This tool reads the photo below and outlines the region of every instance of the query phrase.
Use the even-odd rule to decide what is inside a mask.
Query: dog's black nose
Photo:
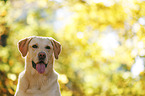
[[[38,56],[39,60],[43,60],[47,57],[46,56],[45,52],[39,52]]]

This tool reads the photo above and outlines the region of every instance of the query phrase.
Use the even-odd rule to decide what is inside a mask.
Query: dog
[[[30,37],[20,40],[18,43],[18,48],[22,56],[25,57],[25,67],[24,71],[19,74],[17,87],[16,92],[14,96],[61,96],[58,80],[58,75],[53,68],[53,64],[55,59],[58,59],[58,57],[61,51],[61,44],[57,41],[54,39],[50,37],[40,37],[32,36],[34,37]]]

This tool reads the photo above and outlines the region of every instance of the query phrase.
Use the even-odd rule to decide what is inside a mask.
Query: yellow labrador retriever
[[[52,38],[48,37],[29,37],[19,41],[18,46],[19,50],[23,57],[25,57],[25,70],[19,74],[17,89],[15,95],[16,96],[61,96],[59,87],[58,80],[57,82],[58,77],[57,73],[54,71],[53,66],[54,60],[55,58],[58,59],[58,55],[59,55],[61,50],[61,46],[59,42],[58,42]]]

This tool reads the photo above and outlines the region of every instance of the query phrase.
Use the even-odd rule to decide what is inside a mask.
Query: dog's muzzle
[[[33,60],[32,63],[33,68],[37,70],[39,72],[37,73],[41,73],[40,74],[45,72],[45,68],[47,67],[47,63],[46,65],[45,62],[44,62],[46,58],[46,53],[42,51],[43,52],[39,52],[38,55],[39,62],[37,63],[36,64]]]
[[[35,69],[41,74],[45,72],[45,68],[46,68],[48,64],[46,64],[42,61],[41,61],[38,63],[36,64],[33,60],[32,62],[32,67]]]

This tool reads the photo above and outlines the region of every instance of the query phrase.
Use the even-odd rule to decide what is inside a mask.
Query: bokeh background
[[[22,58],[19,52],[17,47],[17,43],[19,40],[29,36],[42,36],[53,37],[62,44],[62,51],[59,57],[56,61],[54,65],[55,70],[59,73],[59,80],[62,96],[145,96],[145,29],[145,0],[0,0],[0,96],[13,96],[15,92],[17,83],[18,75],[24,68],[24,58]]]

